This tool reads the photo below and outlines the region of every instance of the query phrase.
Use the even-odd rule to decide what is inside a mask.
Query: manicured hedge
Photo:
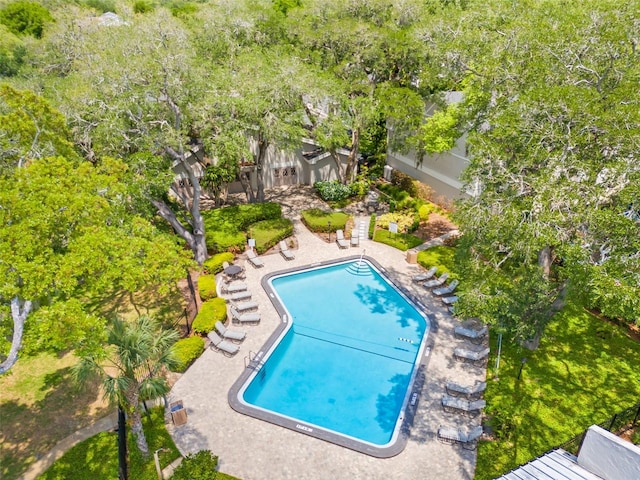
[[[203,265],[205,272],[211,274],[217,274],[223,270],[223,262],[233,263],[235,257],[233,253],[229,252],[223,252],[221,253],[215,254],[205,261]]]
[[[215,276],[211,274],[206,274],[198,276],[198,289],[201,300],[204,301],[217,297],[216,285]]]
[[[230,251],[241,252],[245,247],[247,235],[242,231],[215,230],[207,226],[206,229],[206,242],[208,251],[215,252],[221,252]]]
[[[226,301],[222,298],[214,298],[203,303],[196,317],[193,322],[192,327],[195,332],[201,334],[206,334],[214,329],[215,323],[218,321],[225,322],[227,315]]]
[[[328,233],[329,231],[334,232],[338,229],[344,230],[347,222],[350,217],[346,214],[341,212],[327,212],[317,208],[304,210],[301,213],[302,220],[309,229],[313,232],[319,233],[320,232]],[[331,225],[329,230],[329,221]]]
[[[204,346],[205,342],[203,338],[199,336],[190,337],[178,340],[172,347],[172,352],[178,364],[174,368],[174,372],[183,372],[201,355],[204,350]]]
[[[368,236],[369,239],[373,239],[377,220],[377,214],[373,213],[374,214],[371,214],[369,225]]]
[[[262,254],[277,244],[279,241],[284,239],[293,235],[293,224],[291,220],[284,218],[277,218],[279,219],[261,221],[252,225],[251,229],[251,233],[256,242],[256,249],[259,254]]]

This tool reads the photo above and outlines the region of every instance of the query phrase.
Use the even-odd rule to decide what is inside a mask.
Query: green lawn
[[[317,208],[312,208],[314,209],[304,210],[301,213],[302,219],[305,224],[311,231],[316,233],[323,232],[334,232],[338,229],[345,229],[347,221],[349,220],[350,216],[342,212],[327,212]]]
[[[98,383],[94,383],[85,390],[79,391],[71,376],[71,369],[78,359],[71,353],[60,355],[43,353],[34,357],[22,356],[7,374],[0,376],[0,421],[3,426],[0,430],[1,462],[0,478],[7,480],[18,478],[39,457],[45,454],[61,439],[99,418],[113,412],[101,400]]]
[[[251,228],[251,233],[256,242],[256,249],[259,254],[262,254],[274,246],[280,241],[293,234],[293,224],[291,220],[284,218],[277,218],[279,219],[266,220],[253,224]]]
[[[410,249],[422,244],[423,240],[411,234],[397,233],[391,233],[387,230],[379,229],[375,231],[373,240],[393,247],[403,251]]]
[[[456,251],[455,247],[445,246],[435,246],[419,252],[417,259],[418,263],[425,268],[438,267],[437,276],[441,275],[448,272],[451,276],[451,279],[456,278],[454,262],[455,251]]]
[[[496,375],[497,335],[492,335],[492,356],[489,363],[486,413],[494,429],[502,438],[498,441],[482,442],[479,447],[476,480],[492,479],[519,465],[572,438],[593,424],[605,421],[616,413],[637,403],[640,393],[640,343],[629,337],[625,329],[610,324],[574,306],[567,306],[547,328],[540,348],[535,351],[528,351],[504,339],[499,370]],[[517,378],[523,357],[527,358],[519,382]]]
[[[83,480],[89,478],[96,480],[118,478],[118,454],[117,433],[111,432],[103,432],[80,443],[68,451],[49,468],[39,479],[46,480]],[[164,424],[164,408],[153,408],[150,416],[143,416],[143,422],[146,438],[151,452],[161,448],[167,448],[168,452],[159,452],[159,458],[162,469],[168,465],[180,455]],[[158,480],[152,455],[147,462],[143,461],[130,430],[128,430],[129,478],[143,480]]]
[[[44,480],[85,480],[89,478],[93,480],[108,480],[118,478],[118,454],[117,433],[111,432],[103,432],[80,443],[68,451],[49,468],[39,479]],[[146,437],[150,451],[153,452],[161,448],[167,449],[158,453],[160,464],[163,469],[180,456],[178,451],[164,424],[164,410],[161,406],[150,410],[150,416],[143,416],[143,423]],[[157,480],[157,476],[153,456],[144,462],[137,448],[132,433],[128,430],[129,478],[139,480]],[[236,478],[220,473],[214,478],[229,480]]]

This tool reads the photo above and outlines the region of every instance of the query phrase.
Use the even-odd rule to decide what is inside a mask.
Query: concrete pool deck
[[[473,419],[457,414],[445,413],[440,405],[445,383],[449,380],[470,384],[485,377],[486,369],[456,361],[452,356],[455,346],[469,346],[466,342],[454,338],[453,328],[459,321],[449,314],[440,300],[410,280],[422,268],[406,262],[406,253],[361,237],[360,246],[340,250],[335,242],[328,243],[312,233],[295,217],[293,230],[299,247],[293,251],[295,259],[288,262],[277,252],[260,256],[266,265],[258,270],[242,259],[236,262],[245,265],[247,283],[262,316],[261,324],[238,327],[248,332],[238,354],[230,358],[209,349],[177,380],[169,396],[169,401],[183,400],[188,416],[187,424],[168,427],[174,440],[183,455],[207,449],[219,456],[219,470],[245,480],[272,479],[324,479],[328,478],[399,479],[436,478],[443,480],[473,479],[477,452],[437,442],[436,433],[440,424],[467,428],[478,425],[480,416]],[[416,413],[412,423],[406,449],[396,456],[384,459],[376,458],[235,412],[229,405],[227,397],[230,388],[245,368],[245,357],[258,351],[280,322],[277,312],[261,286],[261,279],[265,274],[290,268],[360,254],[363,250],[383,266],[389,278],[412,295],[421,299],[428,313],[434,316],[428,341],[430,349]],[[369,217],[356,218],[356,226],[360,220],[368,223]]]

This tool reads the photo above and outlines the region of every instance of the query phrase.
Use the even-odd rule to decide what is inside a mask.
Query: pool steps
[[[373,276],[373,273],[370,268],[366,263],[361,263],[357,261],[347,266],[346,271],[353,275],[360,276]]]

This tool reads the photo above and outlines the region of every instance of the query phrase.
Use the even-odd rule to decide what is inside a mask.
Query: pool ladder
[[[244,358],[244,363],[245,369],[250,368],[254,370],[261,370],[265,363],[258,357],[261,357],[261,351],[259,355],[250,350],[248,354]]]

